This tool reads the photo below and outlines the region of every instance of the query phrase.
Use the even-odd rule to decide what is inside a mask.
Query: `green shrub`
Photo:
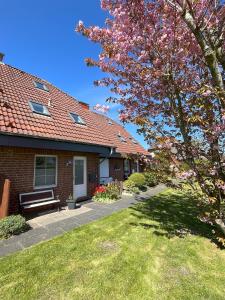
[[[115,200],[117,200],[119,198],[120,194],[120,189],[118,185],[118,184],[111,182],[113,183],[109,183],[106,187],[106,191],[110,199]]]
[[[134,173],[130,175],[128,179],[129,180],[133,181],[136,187],[140,188],[144,186],[145,184],[145,176],[141,173]]]
[[[147,186],[152,187],[156,186],[159,182],[159,181],[156,174],[151,172],[145,172],[144,174],[145,178],[145,182]]]
[[[0,221],[0,238],[7,238],[13,235],[19,234],[25,231],[29,228],[29,226],[26,222],[25,218],[20,215],[11,215],[13,216],[6,217],[1,220]]]
[[[131,193],[138,194],[139,192],[139,191],[138,187],[136,187],[134,182],[128,179],[129,180],[124,181],[123,186],[124,184],[124,189]]]

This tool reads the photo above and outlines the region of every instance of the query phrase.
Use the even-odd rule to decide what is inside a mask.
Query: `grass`
[[[74,230],[50,241],[45,242],[13,255],[0,259],[0,299],[123,299],[225,299],[225,250],[220,250],[211,239],[209,226],[202,223],[197,219],[198,209],[195,202],[186,194],[169,190],[152,198],[147,203],[141,203],[136,206]]]

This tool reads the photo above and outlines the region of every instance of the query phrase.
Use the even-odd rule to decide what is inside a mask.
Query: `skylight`
[[[44,84],[40,82],[36,81],[34,81],[34,84],[36,88],[46,91],[49,91],[48,87]]]
[[[86,125],[85,121],[77,114],[73,113],[70,113],[71,116],[74,122],[79,124]]]
[[[137,142],[134,138],[130,137],[128,138],[135,144],[137,144]]]
[[[29,101],[29,104],[33,112],[39,114],[43,115],[50,116],[50,114],[46,106],[40,103],[34,102],[33,101]]]
[[[121,142],[125,142],[126,144],[127,141],[123,136],[122,137],[120,133],[117,135]]]

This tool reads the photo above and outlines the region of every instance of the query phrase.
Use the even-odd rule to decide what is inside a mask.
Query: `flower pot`
[[[68,209],[71,210],[76,208],[76,200],[72,199],[70,200],[65,201],[67,202]]]

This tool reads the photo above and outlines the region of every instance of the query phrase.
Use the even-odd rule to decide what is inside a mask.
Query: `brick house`
[[[19,193],[30,192],[52,188],[63,204],[70,194],[75,198],[80,199],[91,197],[97,185],[115,179],[122,180],[132,172],[141,170],[141,166],[136,162],[125,158],[126,154],[148,153],[122,126],[107,117],[91,111],[88,105],[75,99],[46,81],[13,67],[0,62],[0,175],[11,180],[10,202],[9,211],[14,213],[19,211]]]

